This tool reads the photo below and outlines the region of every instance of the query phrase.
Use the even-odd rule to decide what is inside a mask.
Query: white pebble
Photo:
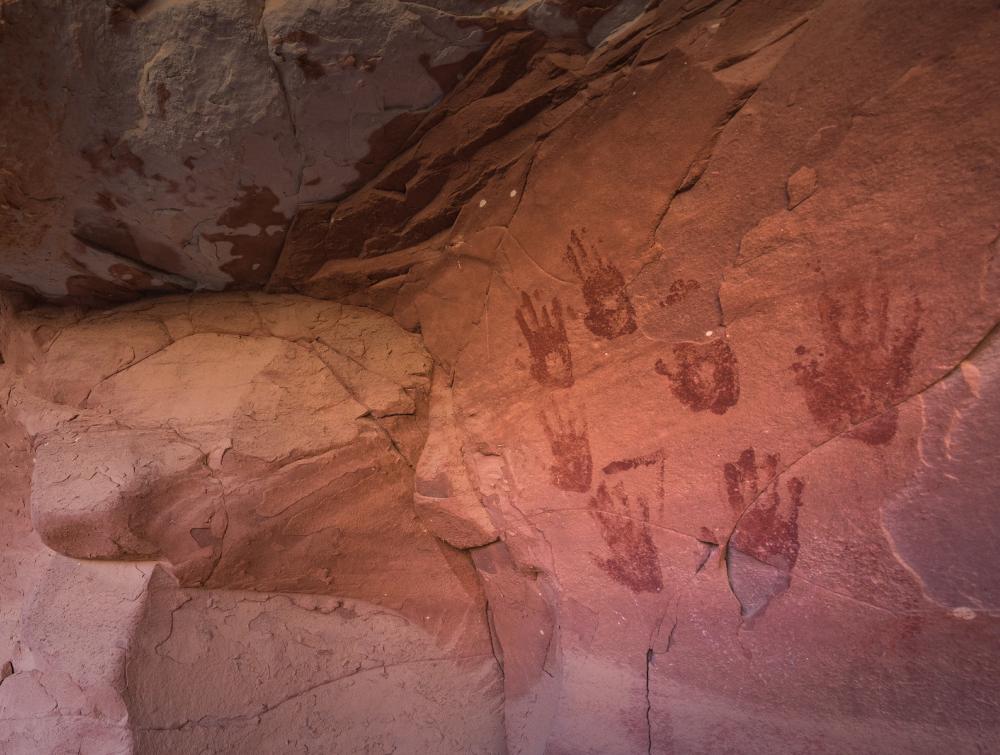
[[[486,206],[487,202],[486,198],[479,201],[479,207],[482,208]]]

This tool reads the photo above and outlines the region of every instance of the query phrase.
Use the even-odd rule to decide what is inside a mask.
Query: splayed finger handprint
[[[522,302],[516,311],[515,318],[526,340],[530,354],[530,373],[540,384],[551,387],[564,388],[572,386],[574,382],[572,360],[566,331],[562,316],[561,302],[554,296],[551,303],[551,315],[546,305],[542,305],[539,314],[529,294],[522,291]]]
[[[824,346],[815,352],[801,345],[795,351],[803,359],[792,364],[796,382],[804,390],[808,408],[815,419],[835,435],[849,429],[851,437],[875,446],[887,443],[896,435],[897,413],[895,405],[904,399],[913,370],[913,355],[922,331],[920,323],[924,310],[919,298],[893,299],[885,282],[877,278],[869,284],[858,284],[854,290],[835,297],[824,291],[819,300],[818,309]],[[852,429],[862,422],[864,426]]]
[[[771,600],[785,592],[790,585],[792,571],[798,558],[800,546],[798,525],[799,511],[803,504],[804,483],[797,476],[788,480],[782,493],[781,479],[778,475],[779,458],[777,454],[767,454],[759,462],[754,448],[746,448],[736,462],[724,464],[723,471],[727,498],[737,522],[728,543],[726,561],[730,585],[741,606],[741,615],[751,618],[765,609]]]
[[[606,482],[602,482],[590,502],[592,513],[599,526],[601,534],[611,553],[609,558],[595,558],[596,562],[611,578],[627,587],[634,592],[659,592],[663,587],[658,552],[649,530],[649,504],[643,496],[629,497],[622,482],[609,489]]]
[[[564,257],[582,283],[582,293],[588,309],[583,321],[591,332],[608,340],[633,332],[637,329],[635,311],[627,292],[624,277],[617,267],[599,254],[593,246],[588,247],[581,235],[572,230]]]
[[[554,463],[549,466],[552,484],[563,490],[577,492],[587,492],[590,488],[592,473],[592,460],[589,443],[587,427],[585,420],[577,420],[571,415],[562,412],[554,404],[550,411],[540,413],[539,417],[548,442]]]

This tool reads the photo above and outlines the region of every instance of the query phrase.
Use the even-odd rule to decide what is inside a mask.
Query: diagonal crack
[[[389,663],[380,663],[369,666],[359,665],[349,672],[323,680],[291,693],[271,704],[265,705],[258,711],[242,715],[213,717],[205,716],[196,720],[188,720],[176,725],[157,727],[143,727],[141,731],[175,731],[190,728],[207,728],[213,726],[222,727],[228,724],[249,719],[259,719],[292,701],[322,688],[345,680],[361,674],[419,663],[434,663],[481,659],[485,659],[490,656],[481,654],[458,656],[447,656],[413,659]]]
[[[729,124],[747,104],[759,88],[755,86],[747,89],[737,96],[712,130],[711,134],[704,145],[690,162],[680,183],[671,195],[651,226],[647,249],[655,248],[657,235],[677,197],[692,190],[706,171],[723,133]],[[664,252],[661,250],[641,266],[626,282],[626,287],[631,286],[647,269],[661,260]],[[702,170],[694,170],[700,166]]]

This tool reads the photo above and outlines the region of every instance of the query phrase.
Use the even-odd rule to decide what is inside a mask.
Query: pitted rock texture
[[[574,753],[989,753],[1000,739],[1000,619],[995,570],[1000,294],[1000,11],[992,0],[842,3],[828,0],[667,0],[646,4],[531,3],[496,7],[488,22],[461,3],[406,7],[447,43],[417,65],[439,85],[438,96],[414,82],[403,113],[342,91],[392,65],[363,43],[343,51],[335,30],[359,23],[405,60],[414,59],[387,6],[336,13],[302,3],[265,2],[258,23],[295,127],[293,157],[274,158],[281,170],[303,171],[276,206],[249,183],[255,243],[281,236],[255,284],[270,291],[153,298],[102,312],[50,307],[8,296],[2,318],[4,457],[14,482],[0,494],[16,543],[0,560],[14,608],[1,612],[13,665],[0,686],[0,740],[25,751],[93,732],[123,751],[240,750],[259,740],[331,751]],[[114,633],[82,608],[77,628],[43,631],[88,592],[131,596]],[[341,96],[372,129],[368,154],[345,142]],[[124,13],[134,31],[164,15],[205,7],[154,1]],[[28,280],[50,269],[31,263],[10,279],[59,300],[68,295]],[[211,699],[195,703],[177,691],[194,678]],[[41,232],[22,211],[14,239]],[[214,152],[224,168],[246,170],[226,152]],[[253,121],[237,118],[227,150]],[[215,696],[242,683],[260,691]]]

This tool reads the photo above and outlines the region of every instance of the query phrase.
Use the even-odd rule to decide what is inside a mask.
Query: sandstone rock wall
[[[995,577],[1000,279],[1000,11],[994,2],[763,0],[494,4],[156,2],[74,7],[21,0],[3,4],[3,69],[22,93],[36,79],[44,97],[20,96],[5,150],[1,273],[35,298],[7,297],[0,320],[4,551],[0,559],[0,662],[12,659],[0,687],[0,743],[17,753],[92,745],[95,752],[391,751],[557,753],[992,752],[998,739],[1000,609]],[[70,37],[82,65],[49,66],[23,50]],[[84,94],[48,96],[69,81],[87,82]],[[142,234],[158,235],[173,261],[158,258]],[[91,187],[113,199],[84,209]],[[125,307],[80,308],[139,295]],[[38,17],[49,20],[41,37],[25,32]],[[189,294],[190,288],[262,290]],[[83,115],[98,100],[107,117]]]

